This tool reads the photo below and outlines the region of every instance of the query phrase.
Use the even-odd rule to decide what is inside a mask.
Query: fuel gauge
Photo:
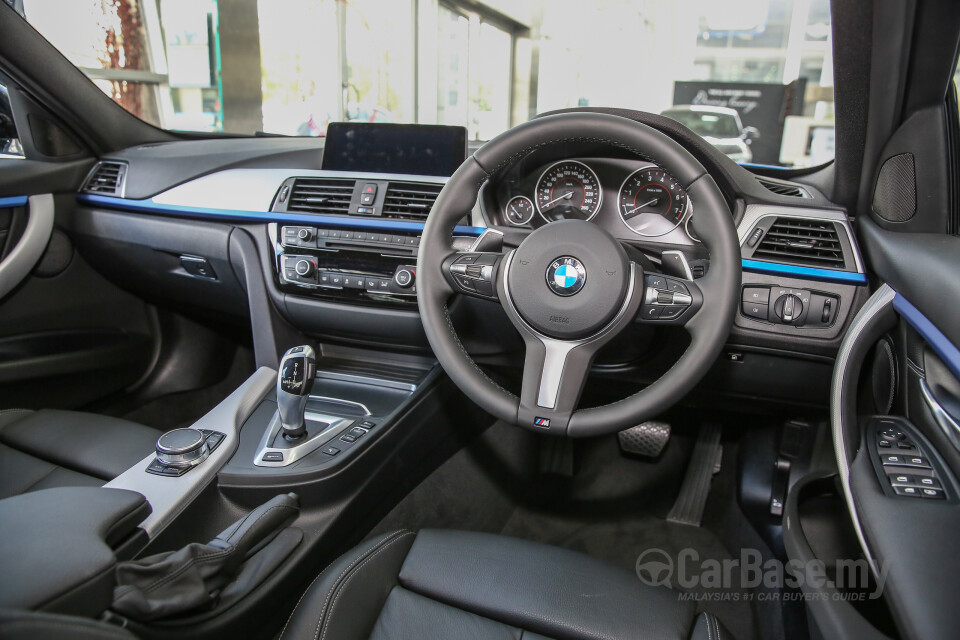
[[[528,224],[532,218],[535,210],[533,202],[528,198],[524,196],[515,196],[509,200],[505,208],[506,217],[509,223],[516,226],[520,226]]]

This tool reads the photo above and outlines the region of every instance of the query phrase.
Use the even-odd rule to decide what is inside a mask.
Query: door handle
[[[921,393],[925,403],[933,415],[936,423],[943,433],[956,449],[960,450],[960,425],[954,417],[937,401],[932,392],[925,379],[919,379]]]

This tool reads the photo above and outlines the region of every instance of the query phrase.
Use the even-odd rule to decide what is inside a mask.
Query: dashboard
[[[70,223],[84,257],[121,286],[147,299],[222,322],[251,322],[254,335],[276,341],[289,327],[323,343],[430,355],[417,308],[416,264],[424,221],[448,178],[441,175],[324,168],[322,141],[307,139],[187,140],[133,148],[101,159],[81,186]],[[866,277],[846,211],[830,203],[813,185],[756,176],[723,156],[706,154],[691,140],[676,139],[697,156],[728,201],[740,241],[743,267],[741,307],[716,374],[706,379],[728,393],[805,401],[812,397],[827,398],[829,371],[850,319],[866,299]],[[530,152],[490,178],[454,232],[453,247],[466,252],[488,228],[501,232],[506,249],[516,247],[534,230],[561,219],[581,218],[601,227],[634,250],[649,272],[697,279],[709,271],[709,254],[695,236],[697,204],[654,157],[639,159],[611,148],[583,149],[577,155],[558,145]],[[510,362],[511,354],[522,353],[522,343],[498,305],[477,298],[454,296],[449,305],[451,319],[462,331],[463,344],[481,364]],[[684,348],[683,329],[638,324],[635,333],[600,357],[599,365],[642,382],[646,371],[655,373],[660,351]]]

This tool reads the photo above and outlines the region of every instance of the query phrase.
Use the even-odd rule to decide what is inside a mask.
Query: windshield
[[[813,166],[833,158],[833,86],[829,0],[594,0],[286,0],[16,0],[26,19],[107,94],[136,116],[166,129],[253,135],[259,132],[296,136],[323,136],[332,121],[428,123],[464,125],[472,141],[484,141],[544,111],[579,106],[621,107],[665,114],[684,123],[738,162],[785,166]]]

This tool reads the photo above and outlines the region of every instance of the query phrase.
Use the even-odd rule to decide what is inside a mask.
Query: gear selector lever
[[[304,345],[292,348],[285,353],[280,362],[277,385],[277,401],[283,436],[289,440],[298,440],[306,434],[305,409],[316,371],[316,354],[312,347]]]

